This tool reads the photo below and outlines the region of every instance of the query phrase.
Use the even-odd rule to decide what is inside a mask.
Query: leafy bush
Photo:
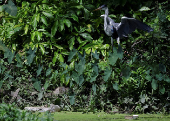
[[[34,114],[30,112],[24,111],[21,110],[16,108],[14,105],[10,105],[2,103],[0,105],[1,109],[0,107],[0,117],[1,121],[53,121],[53,119],[51,115],[51,114],[46,113],[43,117],[39,117],[38,114]]]

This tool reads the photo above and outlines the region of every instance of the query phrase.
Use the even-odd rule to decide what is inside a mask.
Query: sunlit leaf
[[[37,14],[34,14],[32,18],[32,26],[34,29],[34,31],[37,27],[37,22],[36,18]]]
[[[27,34],[29,27],[29,25],[27,23],[26,26],[24,28],[25,31],[24,34]]]
[[[51,34],[53,37],[56,33],[58,26],[58,20],[56,20],[53,25],[51,29]]]
[[[64,58],[63,58],[62,54],[58,54],[60,55],[58,57],[60,58],[58,58],[60,62],[64,62]]]
[[[82,33],[80,34],[84,39],[91,40],[93,39],[89,33]]]
[[[44,24],[47,26],[48,26],[47,20],[45,16],[41,16],[41,20],[43,23]]]
[[[68,41],[69,45],[69,49],[72,50],[75,43],[75,37],[73,37]]]
[[[145,6],[143,6],[143,7],[138,10],[141,11],[147,11],[151,9]]]
[[[65,23],[67,27],[70,27],[72,23],[71,24],[70,20],[66,19],[64,19],[64,23]]]
[[[46,12],[42,12],[43,14],[49,18],[53,18],[53,14],[51,13]]]
[[[39,46],[42,53],[44,56],[45,50],[44,46],[40,44]]]
[[[64,30],[64,23],[61,19],[59,25],[59,30],[62,31]]]

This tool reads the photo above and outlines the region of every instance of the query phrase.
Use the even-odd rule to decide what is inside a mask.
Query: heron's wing
[[[139,29],[149,32],[154,30],[147,25],[142,22],[140,22],[140,21],[133,18],[123,17],[122,17],[121,21],[117,27],[117,29],[116,27],[118,35],[121,39],[123,37],[127,37],[129,33],[130,34],[134,31],[136,30],[134,29]]]

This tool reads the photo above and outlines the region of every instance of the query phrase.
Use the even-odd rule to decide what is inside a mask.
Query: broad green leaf
[[[123,51],[121,45],[119,43],[118,47],[117,54],[120,60],[121,59],[123,58]]]
[[[13,16],[16,16],[17,14],[17,8],[13,2],[11,1],[13,0],[9,0],[8,3],[9,4],[3,5],[3,9],[8,13]]]
[[[50,75],[52,71],[51,67],[50,69],[49,67],[46,72],[46,76]]]
[[[53,18],[53,14],[51,13],[46,12],[42,12],[43,14],[49,18]]]
[[[75,104],[75,96],[73,95],[71,96],[69,96],[70,103],[71,105]]]
[[[80,75],[79,78],[79,86],[81,86],[83,84],[84,80],[84,79],[83,75]]]
[[[91,83],[95,81],[96,81],[97,76],[93,76],[93,74],[90,80]]]
[[[119,90],[119,87],[117,83],[114,83],[113,85],[113,89],[118,90]]]
[[[37,80],[33,83],[34,88],[38,91],[40,92],[41,90],[41,82]]]
[[[74,47],[73,49],[70,53],[68,58],[68,62],[70,62],[75,55],[76,55],[77,51]]]
[[[49,85],[49,81],[46,81],[44,85],[44,90],[46,91],[50,84]]]
[[[99,70],[98,69],[98,65],[95,63],[93,66],[93,70],[95,73],[95,75],[98,75]]]
[[[30,46],[29,51],[26,52],[30,55],[28,57],[27,55],[27,60],[28,64],[31,64],[32,63],[35,56],[36,47],[33,51]]]
[[[23,67],[22,62],[18,53],[16,55],[17,65],[15,66],[19,67]]]
[[[165,73],[166,72],[166,68],[165,65],[164,65],[160,63],[159,66],[159,70]]]
[[[112,75],[112,79],[114,79],[114,75],[115,75],[113,70]]]
[[[74,14],[72,14],[71,18],[74,18],[72,19],[78,22],[79,21],[77,16]]]
[[[84,39],[91,40],[93,39],[89,33],[82,33],[80,34]]]
[[[43,23],[44,24],[47,26],[48,26],[47,20],[45,16],[41,16],[41,20]]]
[[[165,87],[164,86],[160,86],[159,88],[159,92],[162,94],[166,93],[165,92]]]
[[[38,69],[36,72],[37,72],[37,76],[39,76],[40,75],[43,68],[43,64],[41,67],[39,64]]]
[[[105,82],[107,82],[107,81],[109,78],[111,74],[112,70],[107,67],[105,71],[104,72],[104,76],[103,77]]]
[[[13,62],[12,61],[15,55],[15,52],[9,51],[8,60],[9,64]]]
[[[36,36],[38,41],[42,40],[41,39],[41,32],[36,31],[35,34]]]
[[[145,6],[143,6],[143,7],[138,10],[141,11],[149,11],[151,9]]]
[[[4,45],[0,39],[0,50],[1,50],[5,52],[10,50],[7,48],[5,44]]]
[[[116,62],[118,58],[117,52],[113,52],[115,53],[109,53],[109,58],[108,59],[110,64],[113,66]]]
[[[165,74],[164,79],[166,82],[170,83],[170,78],[166,75]]]
[[[41,93],[38,93],[38,100],[41,100],[43,96],[43,92],[39,92]]]
[[[94,54],[93,52],[92,54],[95,59],[99,59],[99,54],[97,54],[97,50],[96,49]]]
[[[39,46],[42,53],[44,56],[45,50],[44,46],[40,44]]]
[[[68,28],[70,27],[72,23],[69,21],[71,20],[65,19],[64,18],[64,22]]]
[[[96,84],[93,84],[92,86],[93,94],[96,95]]]
[[[53,25],[51,29],[51,34],[53,37],[56,33],[58,26],[58,20],[56,20]]]
[[[152,88],[152,89],[156,90],[158,86],[157,81],[158,80],[152,79],[152,84],[151,82]]]
[[[75,43],[75,37],[73,37],[68,41],[69,45],[69,49],[72,50]]]
[[[125,67],[127,68],[124,68],[121,70],[122,74],[126,79],[130,77],[131,73],[131,71],[130,67]]]
[[[151,81],[152,77],[152,75],[151,77],[148,73],[148,75],[146,75],[145,79],[149,81]]]
[[[32,34],[31,32],[31,40],[34,41],[35,35],[35,30]]]
[[[163,76],[160,72],[159,74],[156,74],[156,78],[160,81],[162,81],[164,77],[164,74]]]

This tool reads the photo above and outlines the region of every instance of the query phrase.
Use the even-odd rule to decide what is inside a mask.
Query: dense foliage
[[[57,97],[53,96],[47,97],[46,94],[52,91],[59,86],[65,86],[70,87],[69,93],[65,95],[61,95],[61,99],[64,106],[63,108],[67,110],[74,110],[95,111],[98,109],[103,110],[131,110],[134,106],[136,112],[169,111],[170,84],[169,61],[169,44],[170,13],[168,1],[163,2],[143,0],[136,1],[130,0],[109,0],[106,2],[102,0],[97,1],[83,0],[36,0],[28,2],[24,1],[16,0],[16,5],[18,9],[16,16],[11,16],[8,11],[2,11],[0,23],[0,51],[0,90],[1,94],[0,96],[1,102],[13,102],[22,107],[29,105],[39,105],[55,103]],[[110,16],[118,23],[123,16],[133,17],[151,26],[155,31],[151,33],[147,33],[137,30],[127,38],[121,39],[121,46],[117,46],[116,40],[114,43],[113,53],[110,44],[110,38],[106,36],[103,30],[103,21],[100,17],[101,12],[93,12],[94,9],[104,3],[108,4]],[[17,89],[21,90],[11,99],[11,91],[16,92]]]

